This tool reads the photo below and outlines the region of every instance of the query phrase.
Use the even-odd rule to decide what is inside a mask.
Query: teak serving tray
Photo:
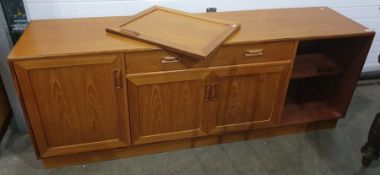
[[[157,6],[154,6],[137,14],[129,19],[126,23],[118,27],[106,28],[107,31],[117,34],[155,44],[172,51],[193,57],[202,58],[206,58],[209,54],[223,43],[227,38],[229,36],[241,26],[237,23],[231,23],[220,20],[218,20],[194,15],[180,11]]]

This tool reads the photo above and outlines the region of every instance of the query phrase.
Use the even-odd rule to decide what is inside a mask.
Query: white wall
[[[24,0],[25,6],[29,19],[75,18],[84,17],[113,16],[119,16],[132,15],[153,5],[159,5],[173,8],[189,12],[204,12],[207,7],[217,7],[218,11],[232,11],[239,10],[260,9],[273,8],[296,7],[321,6],[328,6],[364,25],[380,33],[380,4],[380,0]],[[380,64],[377,63],[377,58],[380,52],[380,35],[379,33],[376,37],[364,67],[363,71],[369,71],[380,70]]]

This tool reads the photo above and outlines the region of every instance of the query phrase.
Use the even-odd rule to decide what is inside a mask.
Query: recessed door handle
[[[209,100],[213,101],[216,101],[217,99],[219,87],[219,83],[212,83],[211,94],[211,99]]]
[[[204,88],[204,101],[207,102],[209,101],[210,97],[209,98],[210,94],[210,87],[212,87],[208,84],[206,84]]]
[[[180,58],[177,56],[165,56],[161,58],[161,62],[162,64],[169,63],[175,63],[180,61]]]
[[[260,56],[264,55],[264,49],[249,49],[251,50],[246,50],[245,52],[245,56],[248,57],[253,57]]]
[[[112,70],[114,77],[114,81],[115,87],[116,89],[120,89],[122,86],[121,74],[121,70],[119,69],[113,69],[113,72]]]

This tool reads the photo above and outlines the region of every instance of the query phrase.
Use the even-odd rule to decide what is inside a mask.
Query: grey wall
[[[12,43],[9,34],[5,19],[3,15],[3,12],[0,3],[0,74],[4,84],[11,106],[13,113],[13,115],[16,121],[18,127],[22,132],[26,132],[27,130],[22,109],[16,92],[13,83],[9,67],[7,61],[7,57],[12,47]]]

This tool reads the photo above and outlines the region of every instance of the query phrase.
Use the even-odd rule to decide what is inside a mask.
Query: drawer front
[[[278,61],[291,60],[294,56],[295,51],[296,47],[296,41],[286,41],[282,42],[277,42],[257,44],[251,44],[237,45],[225,46],[215,53],[215,55],[211,58],[210,62],[211,66],[221,66],[230,65],[245,64],[259,62],[267,62]]]
[[[259,62],[268,62],[290,60],[293,58],[296,47],[296,41],[284,41],[282,42],[278,42],[255,44],[247,44],[224,46],[220,48],[206,59],[202,60],[188,57],[171,52],[161,50],[132,53],[127,53],[125,56],[126,70],[128,74],[163,71],[178,70],[215,66],[220,66],[244,64]]]
[[[135,53],[127,53],[125,56],[126,70],[127,74],[141,73],[150,72],[165,71],[176,70],[180,70],[201,67],[207,67],[208,65],[206,60],[202,60],[188,57],[171,52],[167,51],[160,50],[156,51],[152,51]]]

